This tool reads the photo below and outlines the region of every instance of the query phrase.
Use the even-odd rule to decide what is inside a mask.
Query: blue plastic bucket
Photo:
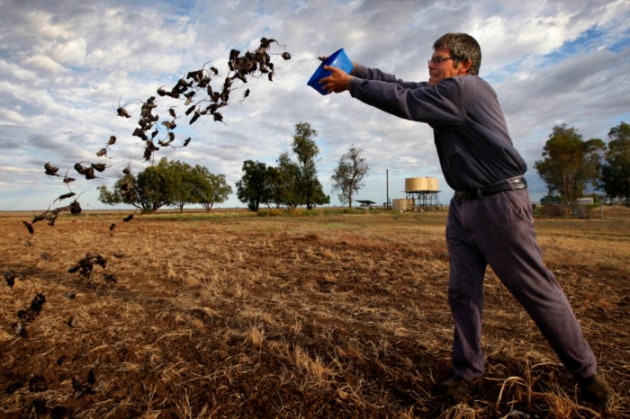
[[[309,80],[307,84],[323,95],[327,95],[327,91],[323,89],[319,82],[323,78],[330,76],[331,72],[323,69],[324,66],[333,66],[341,69],[347,73],[351,73],[353,69],[353,63],[346,54],[343,47],[332,54],[324,61],[318,67]]]

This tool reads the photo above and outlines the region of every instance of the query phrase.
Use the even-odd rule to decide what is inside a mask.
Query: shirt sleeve
[[[464,120],[465,114],[463,110],[461,88],[453,78],[444,80],[437,85],[431,86],[426,82],[405,82],[392,75],[384,73],[379,70],[356,65],[356,77],[351,80],[349,90],[352,97],[372,106],[394,115],[405,119],[428,123],[434,125],[460,125]]]

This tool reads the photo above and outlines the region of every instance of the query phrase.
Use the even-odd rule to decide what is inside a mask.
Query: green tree
[[[240,201],[247,204],[250,210],[257,211],[261,204],[269,205],[274,202],[278,206],[285,205],[292,208],[305,204],[309,210],[316,205],[328,203],[330,199],[324,194],[322,186],[317,177],[315,160],[320,150],[312,139],[317,133],[308,123],[297,123],[292,149],[297,157],[297,162],[292,162],[287,152],[282,153],[278,159],[278,167],[267,166],[263,163],[249,160],[245,161],[242,168],[244,175],[237,183],[237,195]]]
[[[194,192],[197,186],[195,176],[193,169],[189,164],[179,161],[170,161],[163,169],[168,172],[169,179],[173,184],[170,190],[172,191],[172,195],[170,199],[170,205],[177,207],[181,214],[186,203],[196,203],[197,201]]]
[[[164,157],[158,164],[150,166],[136,176],[131,173],[128,168],[123,171],[123,176],[116,181],[112,191],[109,191],[106,186],[99,187],[99,200],[104,203],[110,205],[115,205],[121,203],[125,203],[133,206],[144,212],[156,212],[160,207],[172,204],[173,191],[175,187],[172,183],[171,174],[168,170],[168,162]]]
[[[115,183],[111,191],[108,190],[106,186],[98,186],[99,194],[99,201],[108,205],[114,205],[122,203],[131,205],[136,207],[142,209],[138,204],[139,200],[137,184],[137,179],[127,168],[123,171],[123,175]]]
[[[237,196],[240,201],[247,204],[248,208],[252,211],[258,211],[261,204],[269,204],[272,200],[271,172],[263,162],[256,162],[248,160],[243,163],[242,170],[244,174],[241,179],[236,184],[237,192]]]
[[[306,205],[308,209],[312,209],[316,204],[325,204],[329,202],[329,197],[323,193],[323,188],[317,177],[317,173],[315,161],[319,153],[319,149],[312,138],[317,135],[317,131],[312,128],[309,123],[301,122],[296,125],[296,130],[292,148],[298,160],[299,173],[297,181],[297,188],[296,192],[299,197],[299,202]]]
[[[300,175],[300,171],[299,167],[295,162],[291,161],[288,153],[284,152],[280,156],[277,162],[277,167],[269,168],[272,191],[272,200],[278,206],[285,205],[291,208],[297,207],[300,203],[300,199],[297,190],[297,181]]]
[[[608,136],[611,141],[608,144],[608,149],[605,155],[605,162],[602,166],[600,183],[599,186],[609,198],[630,198],[630,125],[622,121],[618,126],[614,127],[609,131]]]
[[[545,159],[535,162],[534,167],[547,185],[550,195],[558,195],[566,202],[571,205],[575,205],[578,198],[583,196],[586,185],[590,183],[595,185],[599,177],[599,169],[601,161],[601,154],[606,147],[601,139],[592,139],[585,142],[575,128],[564,125],[554,127],[544,147],[542,155]]]
[[[177,175],[178,171],[172,167],[172,163],[166,158],[162,158],[157,165],[151,165],[137,175],[137,186],[140,205],[141,209],[146,212],[156,212],[160,207],[173,205],[178,194],[178,189],[180,186],[180,180]]]
[[[212,173],[205,167],[196,164],[192,171],[194,187],[192,195],[195,202],[201,204],[207,211],[211,211],[215,204],[225,202],[232,192],[232,188],[227,183],[224,175],[217,175]]]
[[[192,167],[188,164],[180,161],[172,161],[162,158],[158,164],[149,166],[135,176],[126,168],[122,176],[116,182],[112,190],[108,190],[106,186],[99,187],[99,200],[105,204],[112,205],[123,203],[131,205],[145,212],[154,212],[164,206],[177,206],[182,212],[185,205],[189,203],[200,203],[208,208],[217,202],[223,202],[231,192],[231,188],[226,184],[224,177],[211,174],[207,169],[200,166]]]
[[[347,203],[349,208],[352,208],[352,200],[354,193],[358,192],[363,186],[362,181],[369,169],[367,162],[362,156],[363,149],[353,147],[341,157],[339,163],[331,177],[333,181],[333,190],[339,190],[338,196],[341,203]]]

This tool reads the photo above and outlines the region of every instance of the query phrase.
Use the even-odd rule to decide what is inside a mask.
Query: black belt
[[[515,190],[526,189],[527,185],[526,181],[522,175],[517,177],[501,181],[492,185],[474,190],[464,191],[459,191],[455,192],[455,196],[461,199],[471,200],[476,199],[506,191]]]

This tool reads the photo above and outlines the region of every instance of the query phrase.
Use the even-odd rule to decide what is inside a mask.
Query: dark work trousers
[[[595,373],[597,368],[595,357],[583,334],[566,296],[553,274],[544,265],[541,252],[535,235],[531,201],[527,189],[503,192],[477,199],[468,200],[455,197],[451,200],[446,230],[446,237],[450,260],[450,276],[448,296],[455,327],[452,361],[455,375],[470,379],[484,374],[485,360],[481,347],[483,296],[483,280],[488,263],[502,282],[529,314],[567,369],[577,377],[587,377]]]

